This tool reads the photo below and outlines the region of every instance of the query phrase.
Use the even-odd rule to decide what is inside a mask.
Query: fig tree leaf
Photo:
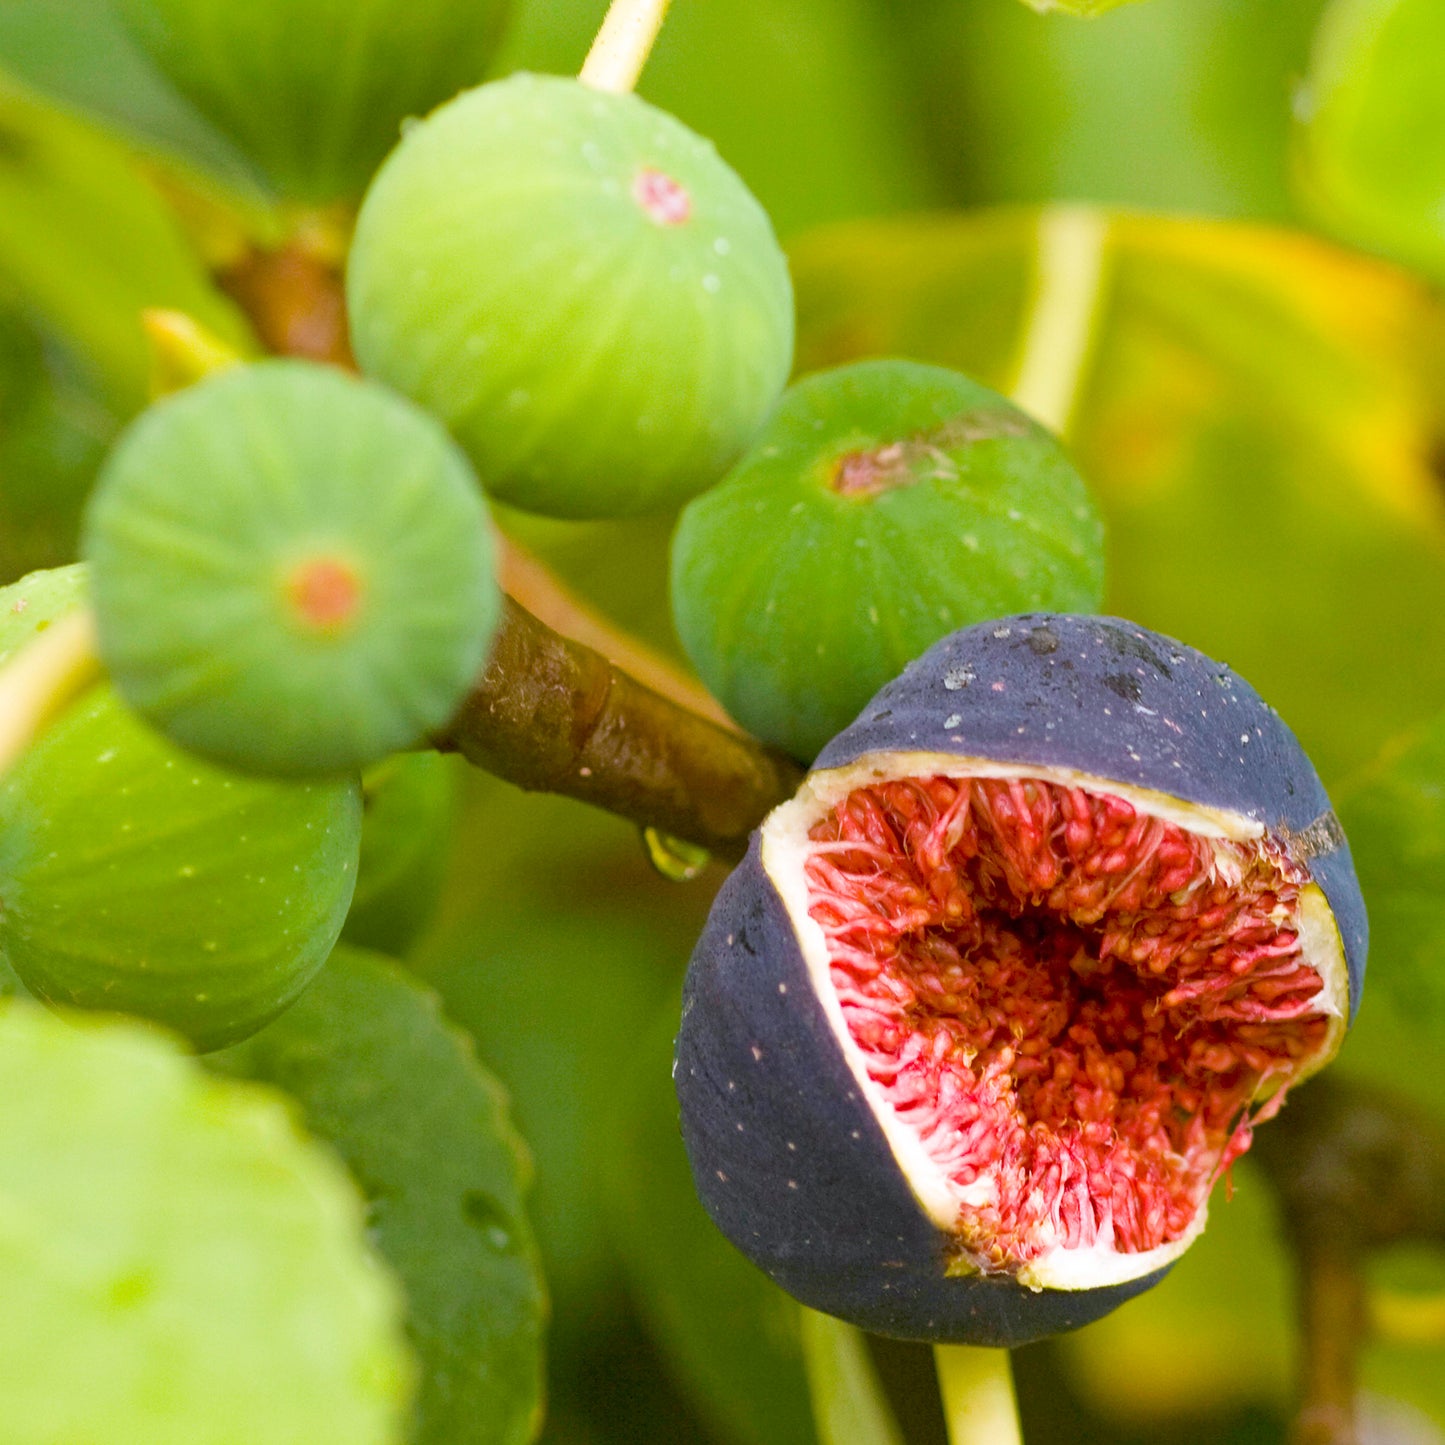
[[[521,1200],[527,1161],[499,1086],[478,1064],[468,1041],[440,1015],[436,998],[386,959],[345,947],[337,949],[314,985],[290,1011],[252,1039],[207,1061],[219,1070],[281,1087],[298,1101],[309,1129],[334,1147],[363,1187],[374,1243],[398,1275],[408,1299],[407,1332],[421,1369],[411,1445],[525,1445],[540,1424],[541,1342],[546,1306],[538,1259]]]
[[[248,351],[252,345],[244,321],[213,286],[158,192],[142,177],[127,150],[83,123],[0,85],[0,287],[18,299],[35,322],[61,340],[82,360],[116,405],[133,410],[145,402],[149,358],[139,313],[149,306],[183,310],[224,339]]]
[[[1423,728],[1390,744],[1376,761],[1355,774],[1335,794],[1336,807],[1350,842],[1370,919],[1369,995],[1372,1006],[1388,1008],[1400,1018],[1431,1029],[1437,1039],[1445,1035],[1445,813],[1445,713]]]
[[[677,1380],[724,1439],[743,1445],[815,1445],[797,1304],[731,1247],[710,1221],[697,1198],[680,1135],[671,1066],[679,1003],[673,998],[632,1058],[617,1114],[607,1172],[608,1222],[624,1264],[630,1293]],[[870,1445],[867,1435],[834,1435],[838,1445]],[[826,1340],[818,1349],[834,1361]]]
[[[1266,228],[1131,215],[1112,217],[1104,241],[1102,292],[1070,441],[1081,471],[1100,499],[1109,547],[1106,608],[1186,641],[1235,666],[1283,713],[1325,777],[1338,777],[1370,758],[1380,741],[1434,714],[1445,694],[1445,493],[1438,476],[1445,317],[1440,302],[1403,274],[1312,239]],[[1006,392],[1015,381],[1046,213],[1018,210],[916,221],[873,222],[815,232],[792,251],[800,311],[800,367],[809,369],[870,355],[898,355],[957,367]]]
[[[132,39],[115,14],[112,0],[7,0],[0,8],[0,70],[34,91],[93,118],[125,135],[129,140],[170,157],[192,161],[243,190],[253,191],[260,185],[256,174],[233,145],[172,88]]]
[[[388,1445],[399,1441],[412,1378],[400,1325],[400,1295],[366,1244],[360,1199],[333,1157],[300,1134],[291,1111],[271,1091],[207,1077],[167,1038],[132,1023],[60,1020],[15,999],[0,1006],[0,1256],[5,1306],[0,1312],[0,1383],[6,1445],[104,1440],[108,1445]]]
[[[1435,0],[1335,0],[1324,13],[1315,40],[1309,73],[1298,102],[1297,173],[1304,202],[1319,220],[1342,237],[1415,266],[1438,280],[1445,279],[1445,9]]]
[[[438,920],[419,941],[408,963],[441,994],[447,1014],[473,1035],[479,1052],[510,1093],[519,1126],[537,1162],[531,1209],[554,1302],[554,1356],[574,1363],[595,1346],[593,1321],[620,1304],[619,1262],[598,1214],[612,1142],[613,1115],[627,1067],[665,999],[674,995],[710,899],[707,886],[666,883],[647,866],[638,832],[620,820],[562,798],[523,793],[472,770],[464,778],[454,866]]]
[[[959,203],[1040,202],[1060,198],[1224,216],[1287,218],[1295,213],[1288,188],[1289,97],[1306,63],[1313,26],[1325,0],[1175,0],[1123,6],[1089,24],[1034,14],[1024,5],[995,0],[871,0],[906,56],[909,87],[902,97],[928,118],[918,140],[948,201]]]

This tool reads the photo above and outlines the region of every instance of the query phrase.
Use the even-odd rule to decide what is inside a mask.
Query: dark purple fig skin
[[[682,1130],[699,1195],[717,1226],[746,1255],[798,1300],[877,1333],[905,1339],[1012,1347],[1091,1323],[1159,1281],[1168,1270],[1095,1290],[1031,1290],[1005,1277],[946,1276],[945,1236],[922,1211],[851,1074],[816,995],[782,900],[762,867],[757,833],[746,857],[721,889],[687,972],[675,1067]],[[1074,769],[1260,819],[1270,830],[1300,837],[1296,850],[1331,903],[1347,952],[1352,1016],[1363,979],[1368,925],[1350,856],[1319,779],[1288,728],[1243,679],[1194,650],[1119,619],[1033,614],[962,630],[939,643],[878,694],[854,723],[825,747],[814,768],[840,768],[875,753],[926,751]]]
[[[945,1236],[926,1216],[909,1188],[868,1105],[862,1100],[814,991],[782,901],[763,871],[756,834],[747,856],[724,884],[693,957],[685,984],[675,1069],[683,1135],[701,1202],[722,1232],[781,1287],[806,1304],[880,1334],[911,1340],[1012,1347],[1091,1323],[1158,1281],[1167,1271],[1095,1291],[1030,1290],[1004,1277],[946,1277]]]

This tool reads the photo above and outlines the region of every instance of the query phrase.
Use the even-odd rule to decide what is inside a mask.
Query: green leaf
[[[111,0],[7,0],[0,8],[0,69],[28,87],[123,132],[129,139],[174,158],[192,159],[238,189],[253,194],[260,183],[255,172],[232,145],[168,84],[118,20]]]
[[[1399,1018],[1431,1031],[1437,1039],[1445,1035],[1445,839],[1445,713],[1424,728],[1395,742],[1374,762],[1337,790],[1336,805],[1351,845],[1370,919],[1369,1004],[1391,1008]]]
[[[125,149],[83,124],[0,86],[0,283],[46,331],[55,334],[72,349],[119,407],[136,409],[145,401],[150,358],[139,315],[148,306],[183,310],[228,342],[249,351],[251,344],[244,321],[214,287],[159,194],[142,177]]]
[[[526,1160],[499,1086],[478,1064],[467,1041],[440,1016],[435,998],[385,959],[340,947],[302,1000],[260,1035],[207,1061],[229,1073],[272,1083],[296,1097],[311,1130],[334,1146],[360,1182],[369,1204],[373,1238],[406,1289],[409,1333],[422,1373],[411,1440],[414,1445],[522,1445],[533,1438],[540,1420],[541,1343],[546,1304],[535,1249],[521,1203]]]
[[[597,1313],[616,1306],[618,1263],[597,1215],[613,1145],[611,1130],[627,1065],[665,998],[674,995],[709,901],[708,889],[667,883],[648,868],[637,831],[620,820],[557,797],[520,792],[474,771],[466,774],[455,866],[440,916],[408,961],[441,995],[448,1015],[473,1035],[479,1052],[512,1095],[516,1120],[536,1159],[537,1181],[530,1203],[556,1307],[554,1333],[559,1353],[590,1348]]]
[[[670,1068],[679,1006],[671,999],[664,1014],[636,1051],[612,1133],[606,1193],[610,1227],[626,1269],[629,1289],[653,1338],[679,1382],[725,1438],[741,1445],[815,1445],[797,1304],[732,1248],[709,1220],[697,1198],[679,1132]],[[875,1445],[869,1436],[833,1433],[831,1445]],[[833,1369],[838,1352],[825,1340],[817,1346]],[[835,1378],[839,1391],[850,1382]]]
[[[1339,776],[1368,759],[1380,741],[1436,713],[1445,694],[1445,501],[1430,462],[1444,427],[1439,387],[1445,332],[1442,305],[1408,277],[1311,239],[1262,228],[1131,215],[1111,218],[1102,265],[1104,281],[1071,440],[1081,470],[1099,497],[1109,540],[1107,608],[1186,641],[1235,666],[1282,712],[1326,776]],[[1048,213],[1008,211],[928,220],[865,224],[816,233],[793,250],[800,309],[800,365],[810,369],[869,354],[901,355],[958,367],[1007,392],[1014,382]]]
[[[904,1445],[869,1354],[865,1335],[854,1326],[815,1311],[802,1309],[802,1334],[808,1368],[808,1380],[821,1445]]]
[[[1325,0],[1175,0],[1124,6],[1087,25],[1039,15],[1005,0],[872,0],[907,56],[908,100],[928,118],[918,149],[929,157],[949,200],[960,203],[1037,202],[1060,198],[1219,215],[1286,218],[1294,213],[1287,187],[1290,88],[1305,67],[1312,28]]]
[[[0,1007],[0,1259],[5,1305],[0,1314],[0,1381],[6,1445],[99,1441],[112,1445],[313,1445],[394,1445],[404,1416],[412,1374],[401,1337],[399,1294],[366,1246],[360,1200],[335,1160],[300,1135],[290,1111],[271,1092],[207,1077],[166,1038],[132,1023],[63,1022],[16,1000]]]
[[[1345,238],[1415,265],[1437,279],[1445,279],[1445,9],[1436,0],[1333,0],[1316,35],[1309,75],[1299,102],[1298,176],[1304,201],[1320,221]]]

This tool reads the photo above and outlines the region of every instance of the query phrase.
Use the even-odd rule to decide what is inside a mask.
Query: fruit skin
[[[126,712],[109,687],[97,687],[53,723],[0,780],[0,952],[32,994],[52,1004],[138,1014],[184,1033],[198,1049],[215,1048],[248,1036],[289,1005],[321,967],[341,931],[356,879],[361,823],[360,789],[355,779],[302,784],[266,782],[222,772],[180,751]],[[0,661],[77,602],[84,585],[84,568],[74,567],[27,578],[0,592]]]
[[[1089,1323],[1157,1282],[1166,1270],[1107,1289],[1034,1291],[1004,1278],[945,1276],[942,1236],[920,1208],[848,1067],[811,984],[789,915],[761,860],[757,833],[747,856],[723,886],[688,969],[675,1066],[683,1132],[700,1198],[723,1233],[777,1282],[807,1304],[876,1332],[905,1338],[1011,1347]],[[931,752],[1077,770],[1254,817],[1276,832],[1303,836],[1310,869],[1332,908],[1348,964],[1351,1013],[1358,1006],[1368,940],[1364,907],[1344,837],[1319,820],[1333,817],[1318,777],[1287,727],[1246,682],[1196,651],[1119,619],[1030,613],[963,630],[941,641],[875,697],[858,719],[821,752],[815,772],[900,753]]]
[[[126,432],[107,461],[86,514],[82,547],[92,566],[101,655],[128,704],[184,747],[235,768],[282,776],[341,774],[415,743],[450,717],[484,663],[501,607],[486,509],[465,459],[434,420],[384,388],[308,362],[277,361],[228,369],[150,409]],[[297,588],[304,575],[318,581],[312,592]]]
[[[599,93],[571,80],[522,74],[469,91],[411,130],[375,180],[361,209],[349,266],[348,293],[353,343],[362,368],[440,415],[468,451],[487,490],[518,507],[568,518],[620,516],[674,505],[718,478],[760,427],[787,379],[793,347],[792,283],[766,214],[709,143],[633,95]],[[652,173],[668,178],[686,190],[686,214],[670,211],[664,194],[653,219],[634,189]]]
[[[358,196],[398,136],[403,119],[426,111],[481,78],[493,54],[508,7],[506,0],[246,0],[121,0],[120,15],[170,81],[257,164],[269,180],[291,199],[316,203]]]
[[[761,738],[805,760],[851,720],[877,689],[944,634],[964,625],[1033,607],[1089,612],[1102,602],[1103,528],[1088,490],[1055,438],[1006,399],[957,372],[900,360],[879,360],[817,373],[792,386],[761,436],[724,481],[688,505],[679,521],[672,546],[671,597],[678,637],[705,683],[737,720]],[[859,459],[877,458],[871,477]]]

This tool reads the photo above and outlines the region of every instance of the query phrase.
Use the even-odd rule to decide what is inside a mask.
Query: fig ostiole
[[[1191,649],[1115,619],[1031,614],[949,636],[889,685],[824,751],[798,796],[771,813],[719,897],[688,971],[676,1071],[684,1131],[702,1201],[733,1243],[804,1302],[884,1334],[1008,1347],[1092,1321],[1161,1277],[1204,1227],[1210,1190],[1295,1085],[1334,1056],[1359,997],[1366,943],[1365,914],[1346,845],[1316,774],[1288,729],[1243,680]]]

